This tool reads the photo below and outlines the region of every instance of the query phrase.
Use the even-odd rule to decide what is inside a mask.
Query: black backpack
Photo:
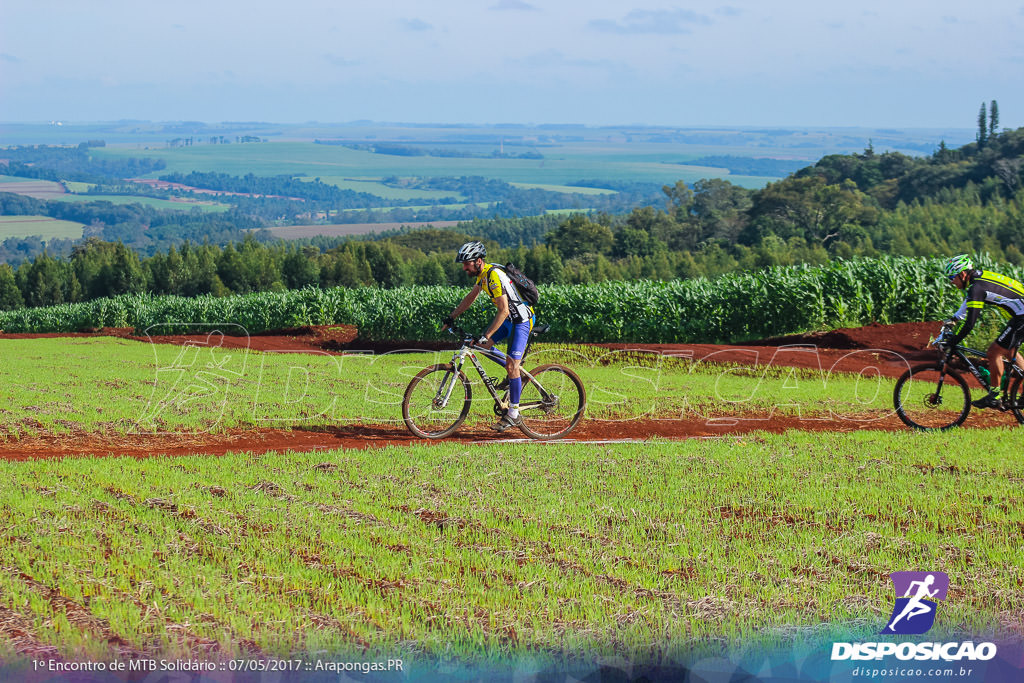
[[[518,291],[522,300],[532,307],[536,305],[539,300],[539,293],[535,283],[531,280],[511,262],[503,266],[495,264],[505,272]]]

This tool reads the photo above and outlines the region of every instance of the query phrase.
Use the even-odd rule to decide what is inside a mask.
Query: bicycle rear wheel
[[[450,435],[465,419],[471,407],[471,386],[469,380],[461,370],[456,373],[451,364],[436,364],[421,371],[412,379],[405,392],[402,404],[402,411],[405,424],[412,433],[420,438],[437,439]]]
[[[1018,377],[1011,384],[1007,399],[1009,403],[1009,407],[1019,424],[1024,424],[1024,378]]]
[[[943,373],[941,365],[919,365],[905,372],[897,381],[894,389],[893,400],[897,415],[908,426],[924,431],[944,431],[963,423],[971,408],[970,393],[967,383],[961,375],[947,367]]]
[[[523,391],[520,403],[520,430],[533,439],[557,439],[565,436],[573,430],[583,416],[586,405],[586,394],[582,382],[573,371],[563,366],[553,364],[539,366],[528,373],[532,380],[523,374]]]

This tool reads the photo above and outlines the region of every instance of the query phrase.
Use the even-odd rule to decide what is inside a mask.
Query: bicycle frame
[[[459,327],[451,326],[452,334],[460,334],[463,338],[463,345],[453,353],[451,364],[453,370],[452,379],[444,390],[445,394],[443,405],[446,405],[456,384],[455,380],[468,358],[478,373],[483,383],[494,401],[496,414],[501,414],[509,409],[510,403],[499,395],[493,379],[488,375],[483,365],[477,357],[478,352],[490,360],[504,367],[505,361],[488,349],[480,346],[472,341],[472,337]],[[552,401],[552,396],[524,367],[519,370],[525,382],[529,382],[536,386],[542,397],[542,404]],[[524,360],[529,351],[532,340],[528,344],[524,353]],[[529,405],[521,405],[521,409],[525,410],[537,406]]]
[[[943,372],[953,356],[960,359],[983,388],[989,388],[993,385],[986,381],[979,370],[979,363],[969,356],[977,356],[979,361],[987,361],[987,354],[977,349],[958,345],[949,350],[949,354],[943,357]],[[1024,369],[1016,361],[1018,349],[1014,349],[1014,353],[1008,361],[1004,372],[1010,372],[1010,378],[1024,376]],[[993,378],[989,379],[1001,384],[1002,378]],[[940,389],[942,383],[940,378]]]
[[[493,380],[487,373],[477,356],[478,351],[494,362],[503,365],[503,361],[496,356],[491,354],[488,349],[472,344],[465,344],[453,354],[451,364],[454,370],[453,380],[462,369],[467,358],[468,358],[479,374],[482,381],[496,404],[503,409],[508,409],[508,403],[499,396]],[[449,396],[456,382],[452,381],[447,391]],[[529,374],[522,370],[523,374]]]

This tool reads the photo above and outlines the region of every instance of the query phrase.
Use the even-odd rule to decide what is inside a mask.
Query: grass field
[[[362,235],[398,229],[404,227],[414,228],[429,227],[443,228],[457,225],[459,221],[429,221],[431,222],[381,223],[319,224],[282,226],[267,228],[274,236],[284,239],[296,239],[307,238],[322,235],[331,236]]]
[[[31,179],[0,175],[0,192],[12,192],[49,200],[72,202],[107,201],[116,204],[140,204],[159,209],[166,209],[182,211],[189,211],[194,208],[209,212],[219,212],[228,210],[229,205],[211,201],[175,201],[132,195],[102,195],[85,193],[92,184],[86,183],[67,182],[63,185],[52,181],[42,181]],[[51,229],[62,231],[65,234],[54,234],[50,236],[70,236],[68,224]],[[33,219],[38,217],[22,217],[0,217],[18,220],[25,218]],[[66,224],[67,222],[54,220],[55,223]],[[82,237],[80,231],[74,237]],[[45,234],[32,232],[27,234]],[[65,193],[65,185],[69,191]],[[0,224],[0,232],[4,228]],[[22,236],[13,234],[7,236]]]
[[[97,185],[94,183],[81,182],[71,181],[64,181],[64,184],[70,192],[84,194]]]
[[[174,201],[135,195],[72,194],[65,194],[51,198],[58,201],[77,202],[105,201],[115,204],[139,204],[159,209],[165,209],[181,211],[191,211],[194,207],[206,212],[221,212],[230,209],[229,205],[211,201]]]
[[[809,639],[873,637],[892,599],[888,573],[913,566],[945,571],[952,577],[951,595],[933,639],[953,630],[986,635],[1009,627],[1020,612],[1018,585],[1024,578],[1018,511],[1024,459],[1009,432],[936,434],[761,435],[679,443],[392,447],[378,450],[146,459],[83,459],[0,464],[4,533],[0,538],[0,606],[35,639],[69,658],[107,658],[117,651],[176,656],[280,656],[312,652],[416,658],[593,657],[615,655],[663,663],[701,648],[791,640],[797,628]]]
[[[358,179],[339,176],[331,176],[319,175],[318,177],[321,182],[344,189],[372,194],[385,199],[408,200],[431,200],[452,197],[463,199],[461,195],[451,192],[394,187],[384,184],[381,179],[365,178]],[[308,182],[314,180],[314,177],[305,176],[298,179]]]
[[[0,661],[19,663],[25,643],[64,659],[281,657],[400,658],[408,662],[593,662],[595,657],[620,657],[663,665],[726,648],[825,643],[830,639],[875,639],[892,602],[891,571],[919,568],[949,573],[952,586],[932,639],[966,633],[985,638],[1019,628],[1024,561],[1019,514],[1024,465],[1016,430],[988,429],[935,434],[895,432],[749,434],[671,442],[587,444],[447,443],[361,450],[146,458],[74,458],[0,463],[0,616]],[[31,435],[105,435],[105,448],[114,448],[133,425],[176,432],[258,426],[308,427],[396,421],[401,392],[413,372],[448,355],[323,356],[150,345],[118,338],[0,340],[0,384],[6,392],[0,430],[8,439]],[[808,414],[861,416],[889,406],[888,384],[778,368],[759,373],[643,354],[538,345],[532,362],[562,361],[576,368],[588,386],[591,416],[605,419],[800,410]],[[488,420],[488,406],[477,405],[472,419]]]
[[[574,193],[588,195],[615,194],[616,190],[611,190],[599,188],[580,187],[563,185],[555,185],[528,183],[513,183],[514,186],[523,189],[537,189],[563,193]]]
[[[269,142],[243,145],[207,145],[177,148],[148,148],[106,147],[93,150],[97,156],[146,156],[165,160],[167,169],[150,175],[154,177],[165,173],[197,171],[263,175],[287,174],[314,177],[341,177],[359,180],[369,180],[389,176],[481,176],[522,183],[560,185],[587,179],[632,181],[671,184],[681,179],[691,183],[706,177],[726,177],[725,170],[678,165],[694,153],[683,146],[648,144],[587,144],[567,145],[545,150],[543,159],[409,157],[380,154],[334,145],[321,145],[303,142]],[[747,187],[761,187],[772,179],[729,175],[730,182]]]
[[[54,181],[0,175],[0,192],[9,192],[46,200],[56,199],[66,194],[66,189],[62,184]]]
[[[473,203],[460,203],[429,205],[418,205],[398,207],[383,207],[368,209],[344,209],[340,212],[347,215],[356,215],[364,213],[372,213],[378,215],[386,215],[393,211],[415,210],[446,209],[462,209],[472,205],[478,207],[485,208],[491,205],[491,202],[485,201]]]
[[[122,434],[132,431],[216,431],[257,426],[321,426],[342,423],[399,424],[402,393],[411,378],[425,366],[450,360],[451,352],[337,356],[248,352],[243,350],[155,345],[114,338],[0,340],[0,386],[4,386],[9,406],[0,412],[0,432],[12,436],[83,431]],[[587,387],[589,417],[616,420],[776,413],[808,417],[853,416],[866,421],[890,414],[892,380],[877,377],[833,376],[780,367],[757,370],[667,358],[652,353],[593,350],[588,354],[568,347],[536,345],[527,367],[561,361],[576,370]],[[477,388],[468,424],[493,421],[489,400],[475,372],[467,368]],[[496,365],[487,364],[490,374],[503,371]]]
[[[78,239],[82,237],[83,224],[55,219],[44,216],[0,216],[0,240],[12,237],[19,237],[38,236],[45,240],[53,238],[65,238]]]

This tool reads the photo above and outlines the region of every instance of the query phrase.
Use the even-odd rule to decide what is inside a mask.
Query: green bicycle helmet
[[[943,267],[943,272],[945,276],[951,278],[963,271],[973,269],[973,262],[969,255],[965,254],[961,254],[951,258],[944,262]]]

